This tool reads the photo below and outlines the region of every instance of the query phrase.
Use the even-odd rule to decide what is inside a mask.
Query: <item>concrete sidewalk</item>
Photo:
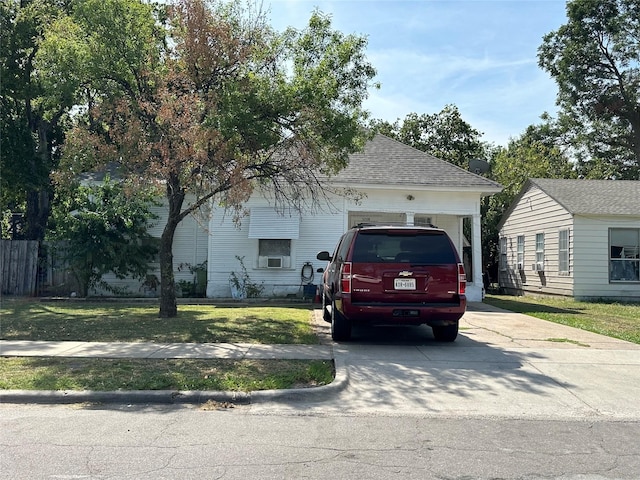
[[[327,360],[333,359],[332,347],[328,345],[280,345],[216,343],[161,343],[141,342],[137,343],[117,342],[40,341],[6,340],[0,340],[0,356],[43,357],[82,357],[105,358],[172,359],[296,359],[308,360],[310,359]]]

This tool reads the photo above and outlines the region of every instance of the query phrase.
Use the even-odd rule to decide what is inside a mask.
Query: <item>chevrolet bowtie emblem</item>
[[[400,271],[398,275],[402,277],[408,277],[413,275],[413,272],[407,271]]]

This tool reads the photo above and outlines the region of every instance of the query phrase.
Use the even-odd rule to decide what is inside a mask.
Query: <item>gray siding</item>
[[[590,216],[576,215],[575,220],[576,241],[575,246],[576,263],[575,274],[575,297],[581,299],[610,298],[624,300],[640,300],[640,283],[609,282],[609,228],[640,228],[640,219],[625,217],[599,216]]]
[[[571,215],[555,201],[538,188],[532,187],[522,195],[500,231],[500,237],[507,238],[507,257],[506,268],[499,271],[499,285],[511,293],[533,293],[567,295],[573,295],[574,247],[574,233]],[[559,231],[569,229],[569,274],[559,272]],[[544,272],[537,271],[531,267],[536,263],[536,236],[539,232],[544,234]],[[517,268],[517,238],[520,234],[525,236],[523,270]]]

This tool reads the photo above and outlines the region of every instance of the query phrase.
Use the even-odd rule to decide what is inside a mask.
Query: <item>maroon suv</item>
[[[318,252],[317,259],[329,262],[323,276],[322,302],[324,320],[331,323],[332,338],[337,341],[350,340],[352,325],[414,325],[425,324],[431,326],[437,341],[453,342],[457,338],[459,321],[466,309],[466,278],[463,265],[452,242],[444,230],[433,227],[405,226],[358,226],[347,231],[341,238],[332,256],[328,251]]]

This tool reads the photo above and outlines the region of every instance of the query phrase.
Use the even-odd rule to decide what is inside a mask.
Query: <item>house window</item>
[[[609,263],[610,281],[615,282],[636,282],[640,281],[640,229],[619,229],[613,228],[609,230],[609,246],[610,258]]]
[[[259,239],[258,256],[258,268],[290,268],[291,264],[291,239]]]
[[[524,268],[524,247],[525,239],[524,235],[519,235],[517,238],[517,266],[518,270],[523,270]]]
[[[536,233],[536,260],[535,271],[544,271],[544,248],[545,250],[544,241],[544,233]]]
[[[558,258],[559,265],[559,273],[569,274],[569,230],[559,230],[559,260]]]
[[[507,238],[505,237],[501,237],[500,240],[500,249],[499,264],[500,270],[506,270],[507,268]]]

